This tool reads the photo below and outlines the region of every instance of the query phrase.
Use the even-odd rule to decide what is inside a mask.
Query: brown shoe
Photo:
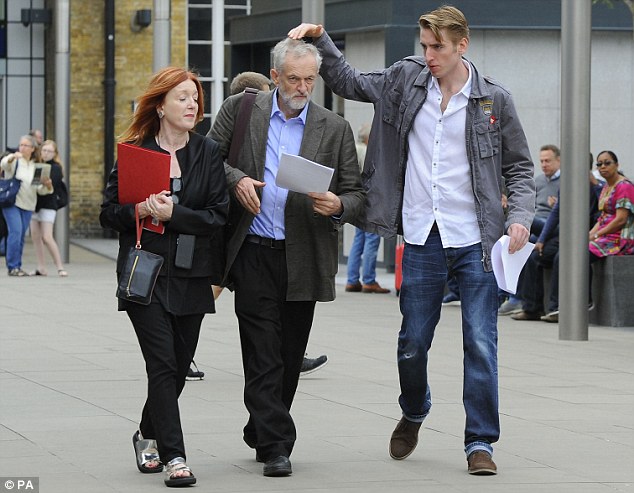
[[[538,312],[530,312],[522,310],[522,311],[512,314],[511,313],[511,318],[515,320],[526,321],[531,321],[540,320],[542,313]]]
[[[383,288],[377,283],[379,282],[373,282],[375,283],[367,284],[363,284],[362,288],[362,292],[365,293],[379,293],[383,294],[386,293],[390,293],[390,289]]]
[[[497,468],[491,456],[488,452],[482,450],[478,450],[470,454],[467,459],[468,463],[468,473],[475,475],[497,475]]]
[[[345,291],[348,292],[361,292],[362,288],[362,286],[360,282],[355,282],[357,283],[350,283],[346,284]]]
[[[418,433],[422,423],[418,422],[412,422],[403,417],[399,422],[392,434],[390,441],[389,452],[391,457],[396,460],[402,460],[408,457],[413,452],[417,445],[418,441]]]

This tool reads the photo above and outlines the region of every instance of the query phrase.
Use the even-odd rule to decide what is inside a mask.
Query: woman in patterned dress
[[[611,151],[602,151],[597,157],[597,167],[606,184],[602,189],[599,199],[599,207],[600,215],[596,223],[589,233],[589,240],[590,262],[594,263],[601,258],[611,255],[634,255],[634,184],[618,172],[619,163],[616,155]]]

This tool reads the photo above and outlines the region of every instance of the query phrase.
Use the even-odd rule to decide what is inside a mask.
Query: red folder
[[[151,195],[170,189],[170,169],[171,155],[124,143],[117,143],[118,157],[118,191],[120,204],[140,203]]]
[[[170,169],[171,155],[124,143],[117,143],[118,157],[118,192],[120,204],[140,203],[151,195],[166,190],[170,190]],[[148,216],[143,221],[144,228],[160,233],[164,232],[164,225]]]

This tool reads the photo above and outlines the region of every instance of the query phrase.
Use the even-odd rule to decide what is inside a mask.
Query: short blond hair
[[[436,9],[420,16],[419,23],[421,29],[430,29],[438,41],[442,40],[441,30],[446,30],[449,38],[454,44],[458,44],[459,41],[464,38],[469,39],[469,29],[467,21],[463,13],[458,9],[449,5],[444,5]]]

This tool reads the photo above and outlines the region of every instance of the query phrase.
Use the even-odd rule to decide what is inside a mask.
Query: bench
[[[593,264],[592,296],[595,307],[589,314],[590,323],[599,325],[617,327],[634,327],[634,256],[609,256]]]

